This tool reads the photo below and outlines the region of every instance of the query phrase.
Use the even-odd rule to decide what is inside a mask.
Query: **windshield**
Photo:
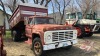
[[[95,12],[94,17],[94,19],[97,19],[97,14]]]
[[[75,13],[71,13],[73,14],[70,14],[70,19],[75,19],[76,18],[76,14]]]
[[[78,19],[82,19],[83,17],[82,18],[82,13],[81,12],[77,12],[78,18]]]
[[[42,18],[38,17],[36,18],[35,19],[35,24],[54,24],[54,19],[52,18],[44,18],[40,17]]]
[[[76,14],[74,13],[70,13],[72,14],[67,14],[66,20],[67,19],[75,19],[76,18]]]
[[[92,14],[87,14],[86,17],[86,19],[92,19]]]

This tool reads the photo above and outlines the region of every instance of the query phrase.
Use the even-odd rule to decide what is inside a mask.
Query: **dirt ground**
[[[100,34],[95,34],[91,37],[85,37],[81,39],[78,39],[78,44],[74,45],[70,50],[66,50],[62,48],[54,50],[46,51],[46,55],[49,56],[100,56]],[[8,39],[4,39],[4,46],[5,44],[4,48],[7,52],[7,56],[34,56],[34,55],[31,49],[30,50],[30,46],[24,42],[13,42],[10,38]],[[82,42],[86,41],[84,40],[88,40],[93,42],[96,44],[94,44],[92,49],[90,50],[92,51],[87,53],[87,51],[85,51],[79,48],[81,46],[79,45],[83,43]]]

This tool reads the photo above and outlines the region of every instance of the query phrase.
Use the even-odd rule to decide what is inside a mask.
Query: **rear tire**
[[[32,49],[35,55],[36,56],[44,56],[44,54],[42,53],[44,53],[42,44],[40,38],[35,38],[33,41],[32,45]]]
[[[81,25],[77,27],[80,29],[80,36],[79,34],[78,38],[83,38],[85,34],[85,30],[83,26],[82,27]]]
[[[17,42],[21,40],[21,36],[20,32],[16,31],[13,31],[12,34],[12,40],[15,42]]]

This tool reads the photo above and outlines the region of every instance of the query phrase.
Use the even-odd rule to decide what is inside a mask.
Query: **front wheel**
[[[32,48],[35,55],[36,56],[43,56],[43,48],[40,38],[35,38],[33,41]]]

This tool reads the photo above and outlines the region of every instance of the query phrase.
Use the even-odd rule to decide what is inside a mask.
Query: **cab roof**
[[[31,7],[40,8],[46,9],[48,8],[42,5],[30,3],[20,3],[19,5]]]
[[[28,18],[36,18],[34,17],[41,18],[51,18],[53,17],[43,16],[31,16]]]

